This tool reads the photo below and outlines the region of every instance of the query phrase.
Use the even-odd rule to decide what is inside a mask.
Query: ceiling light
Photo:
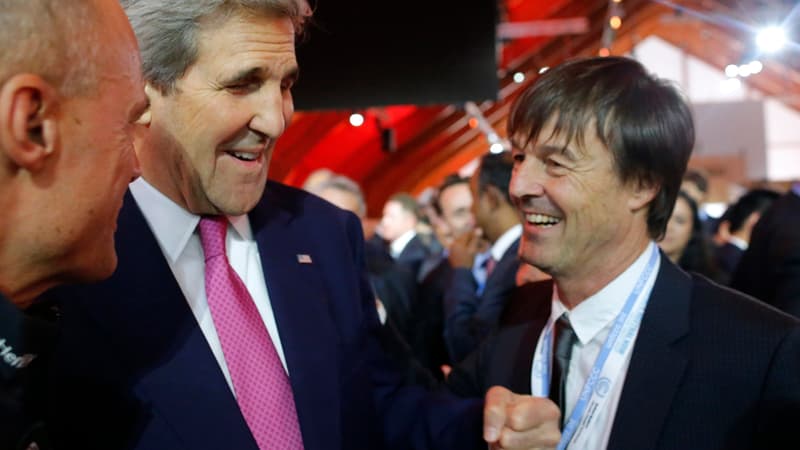
[[[734,64],[730,64],[725,67],[725,75],[731,78],[735,77],[739,75],[739,66],[738,66]]]
[[[749,65],[750,64],[743,64],[738,67],[739,75],[741,77],[747,77],[751,75],[752,73],[751,69]]]
[[[525,74],[521,72],[516,72],[515,74],[514,72],[513,78],[514,82],[518,83],[522,83],[525,79]]]
[[[786,35],[784,30],[778,26],[770,26],[757,33],[756,42],[761,50],[768,53],[773,53],[782,49],[786,42]]]
[[[359,127],[364,124],[365,119],[363,115],[359,113],[352,113],[349,119],[350,124],[355,127]]]
[[[505,149],[502,143],[496,142],[497,143],[493,143],[490,147],[490,152],[496,154],[502,153]]]

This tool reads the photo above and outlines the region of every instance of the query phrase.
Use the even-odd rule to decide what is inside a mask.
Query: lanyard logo
[[[12,346],[8,345],[5,338],[0,338],[0,361],[5,363],[16,369],[21,369],[26,367],[38,356],[34,354],[26,354],[18,356],[18,355],[14,353]]]

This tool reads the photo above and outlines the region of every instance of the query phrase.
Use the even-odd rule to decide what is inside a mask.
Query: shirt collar
[[[748,246],[749,246],[748,242],[742,239],[735,236],[730,236],[728,240],[728,242],[741,250],[747,250]]]
[[[504,232],[494,243],[491,248],[491,255],[495,260],[499,262],[507,251],[512,245],[522,234],[522,224],[516,224]]]
[[[392,258],[397,258],[402,252],[406,246],[416,235],[416,231],[412,229],[402,234],[390,244],[390,250]]]
[[[142,176],[129,185],[129,189],[156,237],[162,250],[173,264],[183,252],[200,220],[200,216],[191,213],[170,199],[146,181]],[[247,240],[252,240],[252,232],[246,215],[240,216],[228,216],[229,221],[240,238]]]
[[[51,323],[29,315],[21,310],[9,300],[0,294],[0,380],[10,380],[18,373],[38,357],[41,352],[46,351],[52,346],[56,335],[56,327]]]
[[[585,345],[593,339],[608,325],[617,317],[635,286],[653,252],[657,251],[657,246],[651,242],[638,258],[622,273],[599,291],[582,302],[568,313],[570,323],[582,345]],[[556,318],[568,311],[558,298],[557,289],[553,289],[552,317]],[[658,259],[651,276],[653,276],[658,272],[660,261]]]

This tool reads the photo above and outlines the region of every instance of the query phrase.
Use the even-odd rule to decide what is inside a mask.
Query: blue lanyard
[[[659,251],[651,248],[651,255],[645,268],[636,283],[633,290],[627,299],[622,310],[616,318],[609,334],[605,341],[580,394],[578,401],[565,425],[557,450],[565,450],[572,439],[580,423],[584,412],[595,390],[595,386],[609,355],[613,349],[624,325],[631,315],[634,305],[641,294],[655,267],[659,257]],[[551,317],[547,322],[545,334],[542,340],[542,385],[545,395],[549,394],[550,373],[552,361],[552,346],[553,318]],[[638,328],[642,315],[632,317],[632,324]],[[644,299],[645,305],[648,299]]]

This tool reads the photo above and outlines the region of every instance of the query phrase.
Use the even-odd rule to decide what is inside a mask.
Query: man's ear
[[[146,109],[136,122],[137,124],[149,127],[153,118],[151,113],[152,109],[152,104],[155,96],[160,95],[156,88],[153,87],[150,83],[146,83],[144,88],[145,94],[147,98],[148,104]]]
[[[60,102],[60,97],[56,89],[40,76],[32,74],[18,74],[6,81],[0,88],[0,149],[13,164],[30,171],[39,170],[44,164],[46,159],[58,149],[59,133],[57,125]]]
[[[631,181],[631,194],[628,200],[628,206],[631,211],[637,211],[645,207],[651,203],[660,190],[660,185],[657,183],[651,183],[639,180],[641,181]]]
[[[501,192],[499,188],[493,185],[487,184],[482,195],[486,195],[490,206],[492,211],[497,209],[505,202],[505,195]]]

